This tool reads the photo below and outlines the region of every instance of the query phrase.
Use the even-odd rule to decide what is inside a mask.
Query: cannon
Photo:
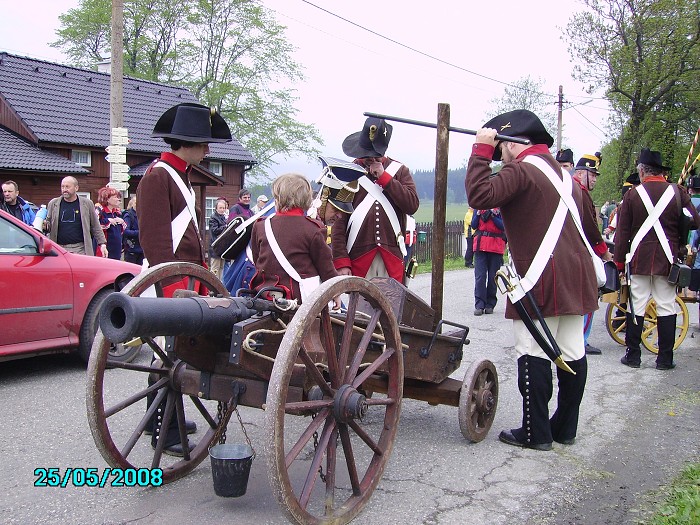
[[[163,482],[171,482],[189,473],[206,458],[209,448],[223,439],[233,406],[262,408],[265,433],[263,448],[271,487],[284,512],[294,523],[348,523],[363,509],[378,484],[389,459],[396,436],[403,397],[458,407],[459,430],[471,443],[483,440],[491,427],[498,401],[498,378],[494,365],[486,359],[471,363],[462,381],[448,377],[461,366],[469,328],[435,318],[431,307],[394,280],[337,277],[323,283],[306,302],[268,301],[251,296],[231,297],[221,282],[205,268],[186,263],[167,263],[150,268],[105,301],[89,365],[87,401],[88,419],[95,443],[109,466],[120,468],[162,468]],[[156,405],[164,406],[164,422],[175,416],[180,424],[183,445],[185,408],[206,427],[193,448],[185,447],[182,459],[163,455],[162,435],[154,449],[146,431]],[[154,353],[143,352],[135,363],[118,363],[109,361],[110,340],[126,341],[136,337]],[[174,298],[162,298],[164,287],[179,279],[189,288]],[[329,309],[329,301],[342,293],[348,310],[336,313]],[[209,295],[198,295],[194,290],[205,288]],[[147,411],[145,399],[154,399]]]

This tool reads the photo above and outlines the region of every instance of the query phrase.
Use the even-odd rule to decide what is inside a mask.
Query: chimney
[[[111,59],[106,59],[96,64],[97,68],[97,71],[103,73],[111,74]]]

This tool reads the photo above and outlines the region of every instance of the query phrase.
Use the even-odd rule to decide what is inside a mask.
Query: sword
[[[528,300],[531,307],[545,334],[542,334],[528,312],[521,299],[516,301],[511,301],[524,324],[529,332],[548,357],[553,361],[556,366],[575,375],[576,374],[563,359],[562,353],[556,341],[548,327],[538,307],[529,291],[523,296]],[[500,291],[504,293],[512,292],[515,288],[511,281],[508,273],[502,269],[496,271],[496,281]]]

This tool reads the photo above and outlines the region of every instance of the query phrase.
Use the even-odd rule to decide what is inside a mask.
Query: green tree
[[[279,154],[288,157],[301,153],[312,159],[319,153],[318,147],[323,141],[314,126],[298,122],[295,91],[284,86],[294,85],[304,80],[301,66],[292,59],[293,47],[285,40],[285,30],[257,0],[184,0],[178,3],[167,0],[124,0],[124,75],[155,81],[186,85],[203,104],[216,106],[228,121],[232,132],[255,157],[259,165],[247,176],[252,181],[264,179],[264,169],[272,163],[272,157]],[[111,0],[81,0],[79,6],[60,16],[61,27],[57,32],[58,39],[50,45],[64,50],[71,64],[80,67],[91,67],[111,54]]]
[[[581,0],[588,10],[576,13],[569,20],[565,33],[571,55],[580,62],[574,68],[574,78],[587,83],[590,94],[603,85],[614,112],[611,125],[620,134],[615,170],[616,184],[619,188],[631,169],[641,147],[651,146],[662,151],[663,157],[677,169],[684,159],[678,159],[679,144],[687,144],[695,132],[689,122],[697,122],[700,114],[700,0]]]
[[[556,116],[553,109],[554,96],[543,92],[544,81],[540,78],[536,79],[526,76],[505,87],[503,95],[489,100],[490,109],[485,116],[487,120],[500,114],[517,109],[528,109],[537,115],[552,136],[556,138],[557,122]]]

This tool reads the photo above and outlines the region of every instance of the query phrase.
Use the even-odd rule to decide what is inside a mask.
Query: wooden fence
[[[446,259],[463,257],[465,248],[464,225],[464,221],[452,221],[445,224],[445,257]],[[415,243],[413,253],[416,257],[417,263],[423,263],[432,260],[433,223],[418,223],[416,227],[418,234],[418,239]],[[419,232],[426,232],[424,235]]]

